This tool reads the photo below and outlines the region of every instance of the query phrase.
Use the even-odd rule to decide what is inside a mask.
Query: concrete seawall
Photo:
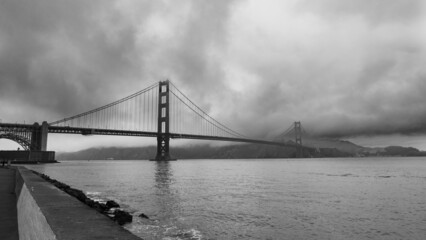
[[[44,240],[56,239],[61,240],[79,239],[83,240],[96,239],[112,239],[135,240],[140,240],[140,239],[101,214],[82,203],[73,197],[65,193],[24,167],[18,167],[16,171],[16,179],[15,192],[17,199],[17,207],[19,238],[33,240],[39,239]]]

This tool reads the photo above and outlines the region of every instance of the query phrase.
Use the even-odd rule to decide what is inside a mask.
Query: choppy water
[[[87,192],[91,196],[118,201],[122,206],[136,216],[143,212],[153,220],[141,219],[135,216],[135,221],[125,227],[137,235],[147,239],[426,239],[426,158],[352,158],[341,159],[209,160],[183,160],[166,163],[160,163],[145,161],[70,161],[57,164],[29,166],[34,169]]]

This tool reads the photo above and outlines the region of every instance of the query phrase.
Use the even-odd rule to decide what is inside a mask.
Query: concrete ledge
[[[19,233],[20,239],[55,239],[64,240],[79,239],[83,240],[96,239],[112,239],[135,240],[140,240],[140,239],[105,216],[92,209],[54,186],[24,167],[18,167],[16,174],[16,185],[15,189],[18,202],[18,213]]]
[[[45,218],[37,204],[31,195],[31,194],[24,184],[21,189],[21,193],[17,203],[17,209],[19,232],[20,239],[41,239],[52,240],[56,239],[55,235],[47,222],[46,218]]]

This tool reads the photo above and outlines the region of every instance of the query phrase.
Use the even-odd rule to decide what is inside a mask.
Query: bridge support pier
[[[170,137],[169,130],[169,89],[169,80],[165,81],[161,81],[159,84],[158,120],[157,151],[156,156],[154,160],[157,161],[164,161],[177,160],[170,157],[169,146]]]
[[[171,137],[164,135],[157,137],[157,151],[155,161],[168,161],[172,160],[170,156],[169,147],[169,142],[170,138]]]

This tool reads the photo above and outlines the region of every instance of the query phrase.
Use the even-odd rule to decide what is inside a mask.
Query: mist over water
[[[58,164],[27,166],[84,191],[90,196],[102,199],[113,199],[134,215],[134,221],[124,227],[144,239],[423,239],[426,234],[426,158],[349,158],[343,159],[206,160],[182,160],[174,162],[124,161],[69,161]],[[136,216],[145,213],[151,219],[143,219]]]

